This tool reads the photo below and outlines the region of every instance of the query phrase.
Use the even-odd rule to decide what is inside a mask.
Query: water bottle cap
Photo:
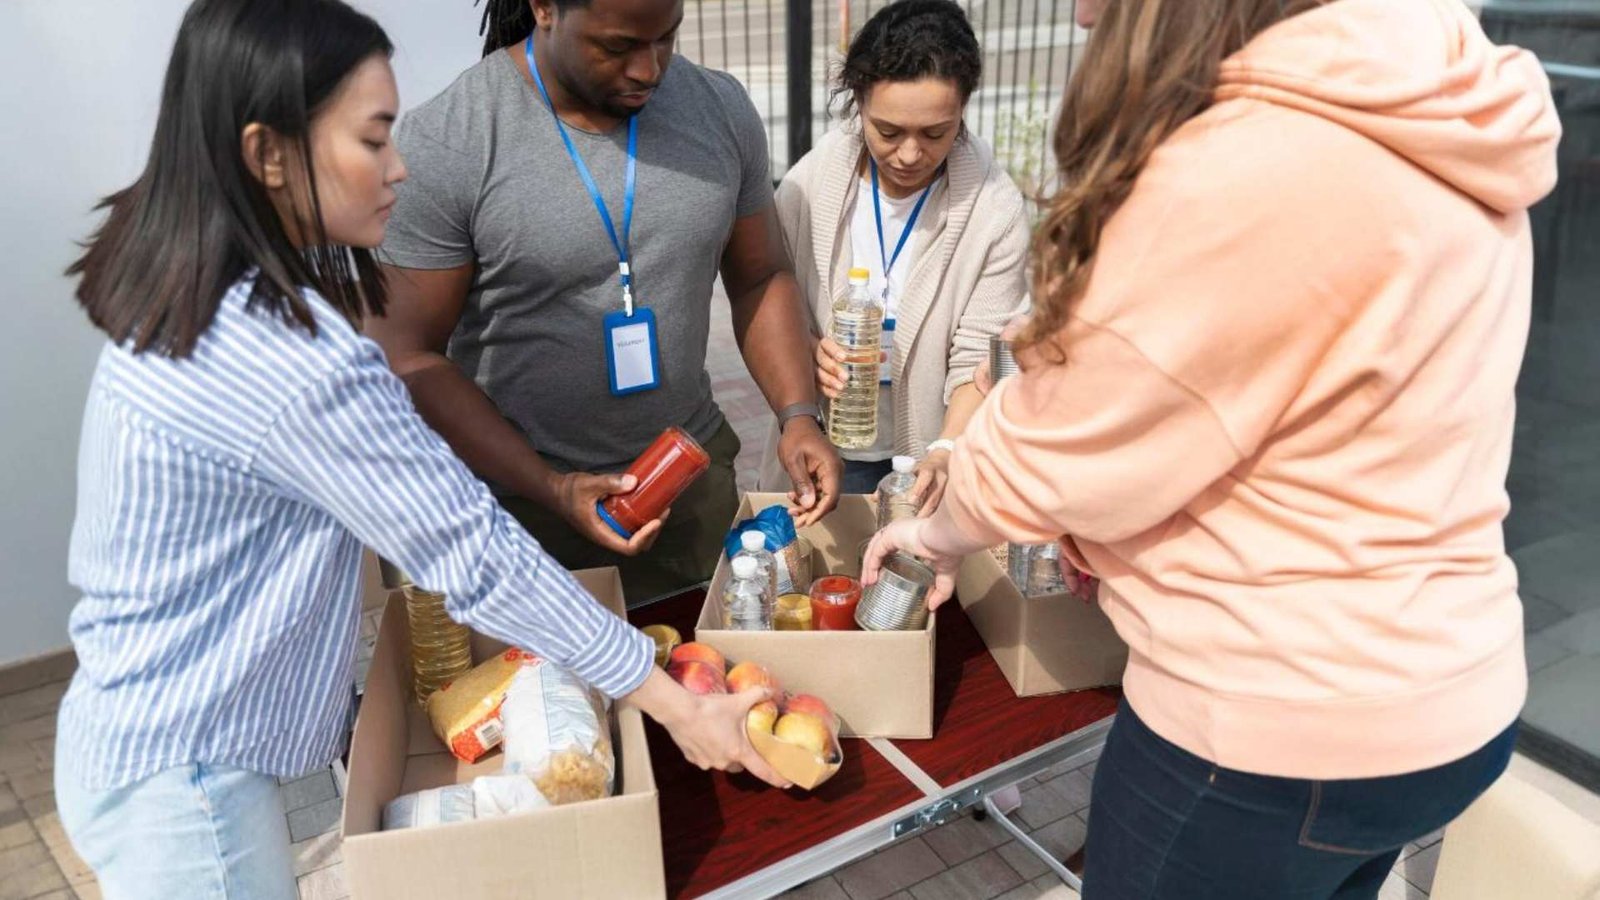
[[[909,473],[915,470],[917,462],[915,458],[910,456],[894,456],[892,460],[892,470],[897,473]]]
[[[853,284],[864,284],[870,282],[870,271],[865,268],[858,267],[849,269],[848,276],[849,282]]]
[[[765,537],[763,533],[759,531],[752,530],[743,532],[740,536],[741,545],[745,551],[753,551],[760,550],[765,548]]]
[[[734,577],[744,579],[753,577],[756,574],[758,562],[753,558],[749,557],[738,557],[733,560],[731,566]]]

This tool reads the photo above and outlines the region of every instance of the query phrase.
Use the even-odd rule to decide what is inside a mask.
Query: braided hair
[[[978,87],[982,72],[982,55],[972,27],[962,8],[953,0],[895,0],[874,13],[852,41],[837,74],[833,97],[844,99],[843,111],[847,117],[854,114],[856,103],[875,84],[886,81],[913,81],[929,77],[952,79],[965,102]]]
[[[485,37],[483,53],[486,57],[501,49],[524,41],[534,30],[535,20],[529,0],[473,0],[475,7],[482,1],[484,9],[480,23],[479,34]],[[564,7],[570,4],[573,0],[558,0],[557,6]]]

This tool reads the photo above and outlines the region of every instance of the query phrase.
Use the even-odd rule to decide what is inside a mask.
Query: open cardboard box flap
[[[574,898],[659,897],[665,894],[657,793],[641,716],[634,708],[613,705],[613,743],[619,753],[616,797],[498,818],[433,827],[380,832],[381,809],[397,796],[499,772],[502,760],[498,751],[471,765],[457,761],[433,734],[425,712],[411,698],[407,626],[403,597],[397,592],[389,596],[350,753],[349,778],[343,813],[343,853],[351,895],[358,900],[464,897]],[[618,616],[624,615],[622,586],[615,568],[575,572],[580,582]],[[474,660],[481,660],[504,649],[503,644],[474,634]]]

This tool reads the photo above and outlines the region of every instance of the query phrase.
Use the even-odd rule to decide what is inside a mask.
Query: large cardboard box
[[[498,818],[433,827],[379,832],[381,809],[397,796],[499,772],[503,757],[496,751],[472,766],[455,760],[431,731],[425,712],[411,699],[407,625],[402,597],[392,594],[384,614],[351,749],[348,786],[343,809],[343,856],[351,895],[358,900],[438,900],[457,897],[579,898],[660,897],[665,891],[657,792],[640,712],[630,707],[612,706],[613,746],[617,748],[617,794],[610,798]],[[621,582],[615,568],[576,572],[585,587],[621,617],[624,608]],[[474,635],[474,660],[481,660],[506,648],[491,639]]]
[[[968,556],[958,574],[957,593],[960,603],[1018,696],[1032,696],[1084,689],[1120,683],[1127,658],[1127,648],[1099,607],[1066,593],[1025,598],[995,558],[986,551]]]
[[[929,738],[933,732],[934,616],[924,630],[899,632],[735,631],[722,629],[721,591],[729,575],[725,554],[714,572],[694,638],[713,647],[734,661],[753,660],[767,667],[790,692],[813,694],[827,701],[841,719],[842,733],[854,737]],[[835,510],[818,523],[799,532],[813,545],[813,578],[826,574],[860,575],[860,547],[875,532],[876,512],[868,496],[844,495]],[[784,494],[751,492],[743,497],[736,520],[744,520],[769,505],[787,503]]]

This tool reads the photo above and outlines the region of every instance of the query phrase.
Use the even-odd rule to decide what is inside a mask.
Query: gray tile
[[[102,893],[96,882],[88,884],[74,886],[73,890],[77,900],[102,900]]]
[[[1440,829],[1427,835],[1426,835],[1414,842],[1419,848],[1425,848],[1430,847],[1441,842],[1445,834],[1445,829]]]
[[[55,811],[54,795],[53,788],[33,797],[22,799],[23,807],[31,818],[37,819]]]
[[[291,841],[297,843],[337,828],[341,807],[340,799],[334,798],[288,813],[288,820]]]
[[[63,889],[39,895],[31,899],[33,900],[74,900],[75,894],[69,889]]]
[[[1525,652],[1529,674],[1542,670],[1572,655],[1572,651],[1553,638],[1548,636],[1543,632],[1525,635]]]
[[[51,813],[33,821],[34,827],[45,844],[52,858],[70,886],[94,880],[94,872],[78,855],[72,846],[56,813]]]
[[[1087,832],[1087,828],[1080,815],[1074,815],[1030,832],[1030,836],[1058,861],[1064,861],[1083,847]],[[1015,840],[999,847],[997,851],[1023,878],[1032,880],[1052,872],[1042,860]]]
[[[16,821],[11,824],[0,827],[0,851],[10,850],[24,845],[33,843],[40,840],[39,836],[34,830],[30,821],[25,818]]]
[[[911,892],[915,900],[968,900],[975,897],[993,897],[1021,884],[1024,880],[996,852],[988,852],[969,860],[912,887]]]
[[[1600,685],[1600,655],[1575,656],[1554,664],[1533,674],[1530,680],[1529,698],[1524,709],[1524,719],[1531,724],[1591,753],[1600,754],[1600,713],[1596,712],[1594,700],[1596,685]]]
[[[1091,783],[1089,777],[1080,770],[1074,770],[1023,792],[1023,801],[1014,818],[1030,828],[1037,828],[1071,815],[1089,805]]]
[[[299,878],[297,883],[300,900],[343,900],[349,896],[349,890],[344,877],[344,871],[342,863],[314,871]]]
[[[70,682],[64,681],[56,681],[16,693],[0,697],[0,725],[7,725],[54,714]]]
[[[996,847],[1008,840],[1008,835],[1001,826],[991,821],[979,821],[970,815],[965,815],[924,833],[921,837],[947,865],[956,865]]]
[[[69,885],[56,865],[42,840],[0,852],[0,872],[6,875],[0,881],[0,900],[26,900],[48,892],[67,889]]]
[[[300,876],[342,861],[342,838],[340,832],[336,830],[313,836],[292,845],[291,849],[295,860],[295,875]]]
[[[1431,892],[1435,874],[1443,844],[1435,844],[1414,854],[1398,864],[1396,868],[1406,880],[1426,894]]]
[[[1600,607],[1600,533],[1569,532],[1519,548],[1511,554],[1517,564],[1519,576],[1519,591],[1524,597],[1534,596],[1558,606],[1569,612],[1580,612]]]
[[[1061,882],[1055,875],[1043,876],[1030,882],[1030,887],[1037,892],[1034,896],[1037,900],[1081,900],[1081,895]]]
[[[853,864],[836,873],[837,879],[853,900],[877,900],[918,883],[944,870],[945,866],[938,856],[919,838],[911,838]]]
[[[41,770],[30,773],[21,773],[13,775],[10,779],[11,789],[19,800],[24,801],[33,800],[53,791],[54,773]]]
[[[1387,877],[1381,887],[1378,896],[1378,900],[1427,900],[1428,895],[1420,889],[1408,882],[1396,872],[1391,872]]]
[[[56,733],[57,718],[54,711],[0,726],[0,745],[6,745],[18,741],[24,742],[52,736]]]
[[[838,882],[831,876],[825,876],[791,890],[781,895],[788,900],[850,900],[850,896]]]
[[[330,770],[325,770],[291,782],[280,787],[280,792],[286,812],[292,812],[336,797],[337,793]]]
[[[1533,633],[1541,632],[1566,620],[1572,614],[1568,610],[1538,596],[1530,594],[1522,594],[1524,630]]]
[[[9,777],[15,773],[28,773],[38,771],[40,761],[30,742],[18,740],[5,744],[0,744],[0,772],[4,772]]]
[[[1547,637],[1568,650],[1579,654],[1600,655],[1600,608],[1596,608],[1572,615],[1554,625],[1539,632],[1539,636]]]

